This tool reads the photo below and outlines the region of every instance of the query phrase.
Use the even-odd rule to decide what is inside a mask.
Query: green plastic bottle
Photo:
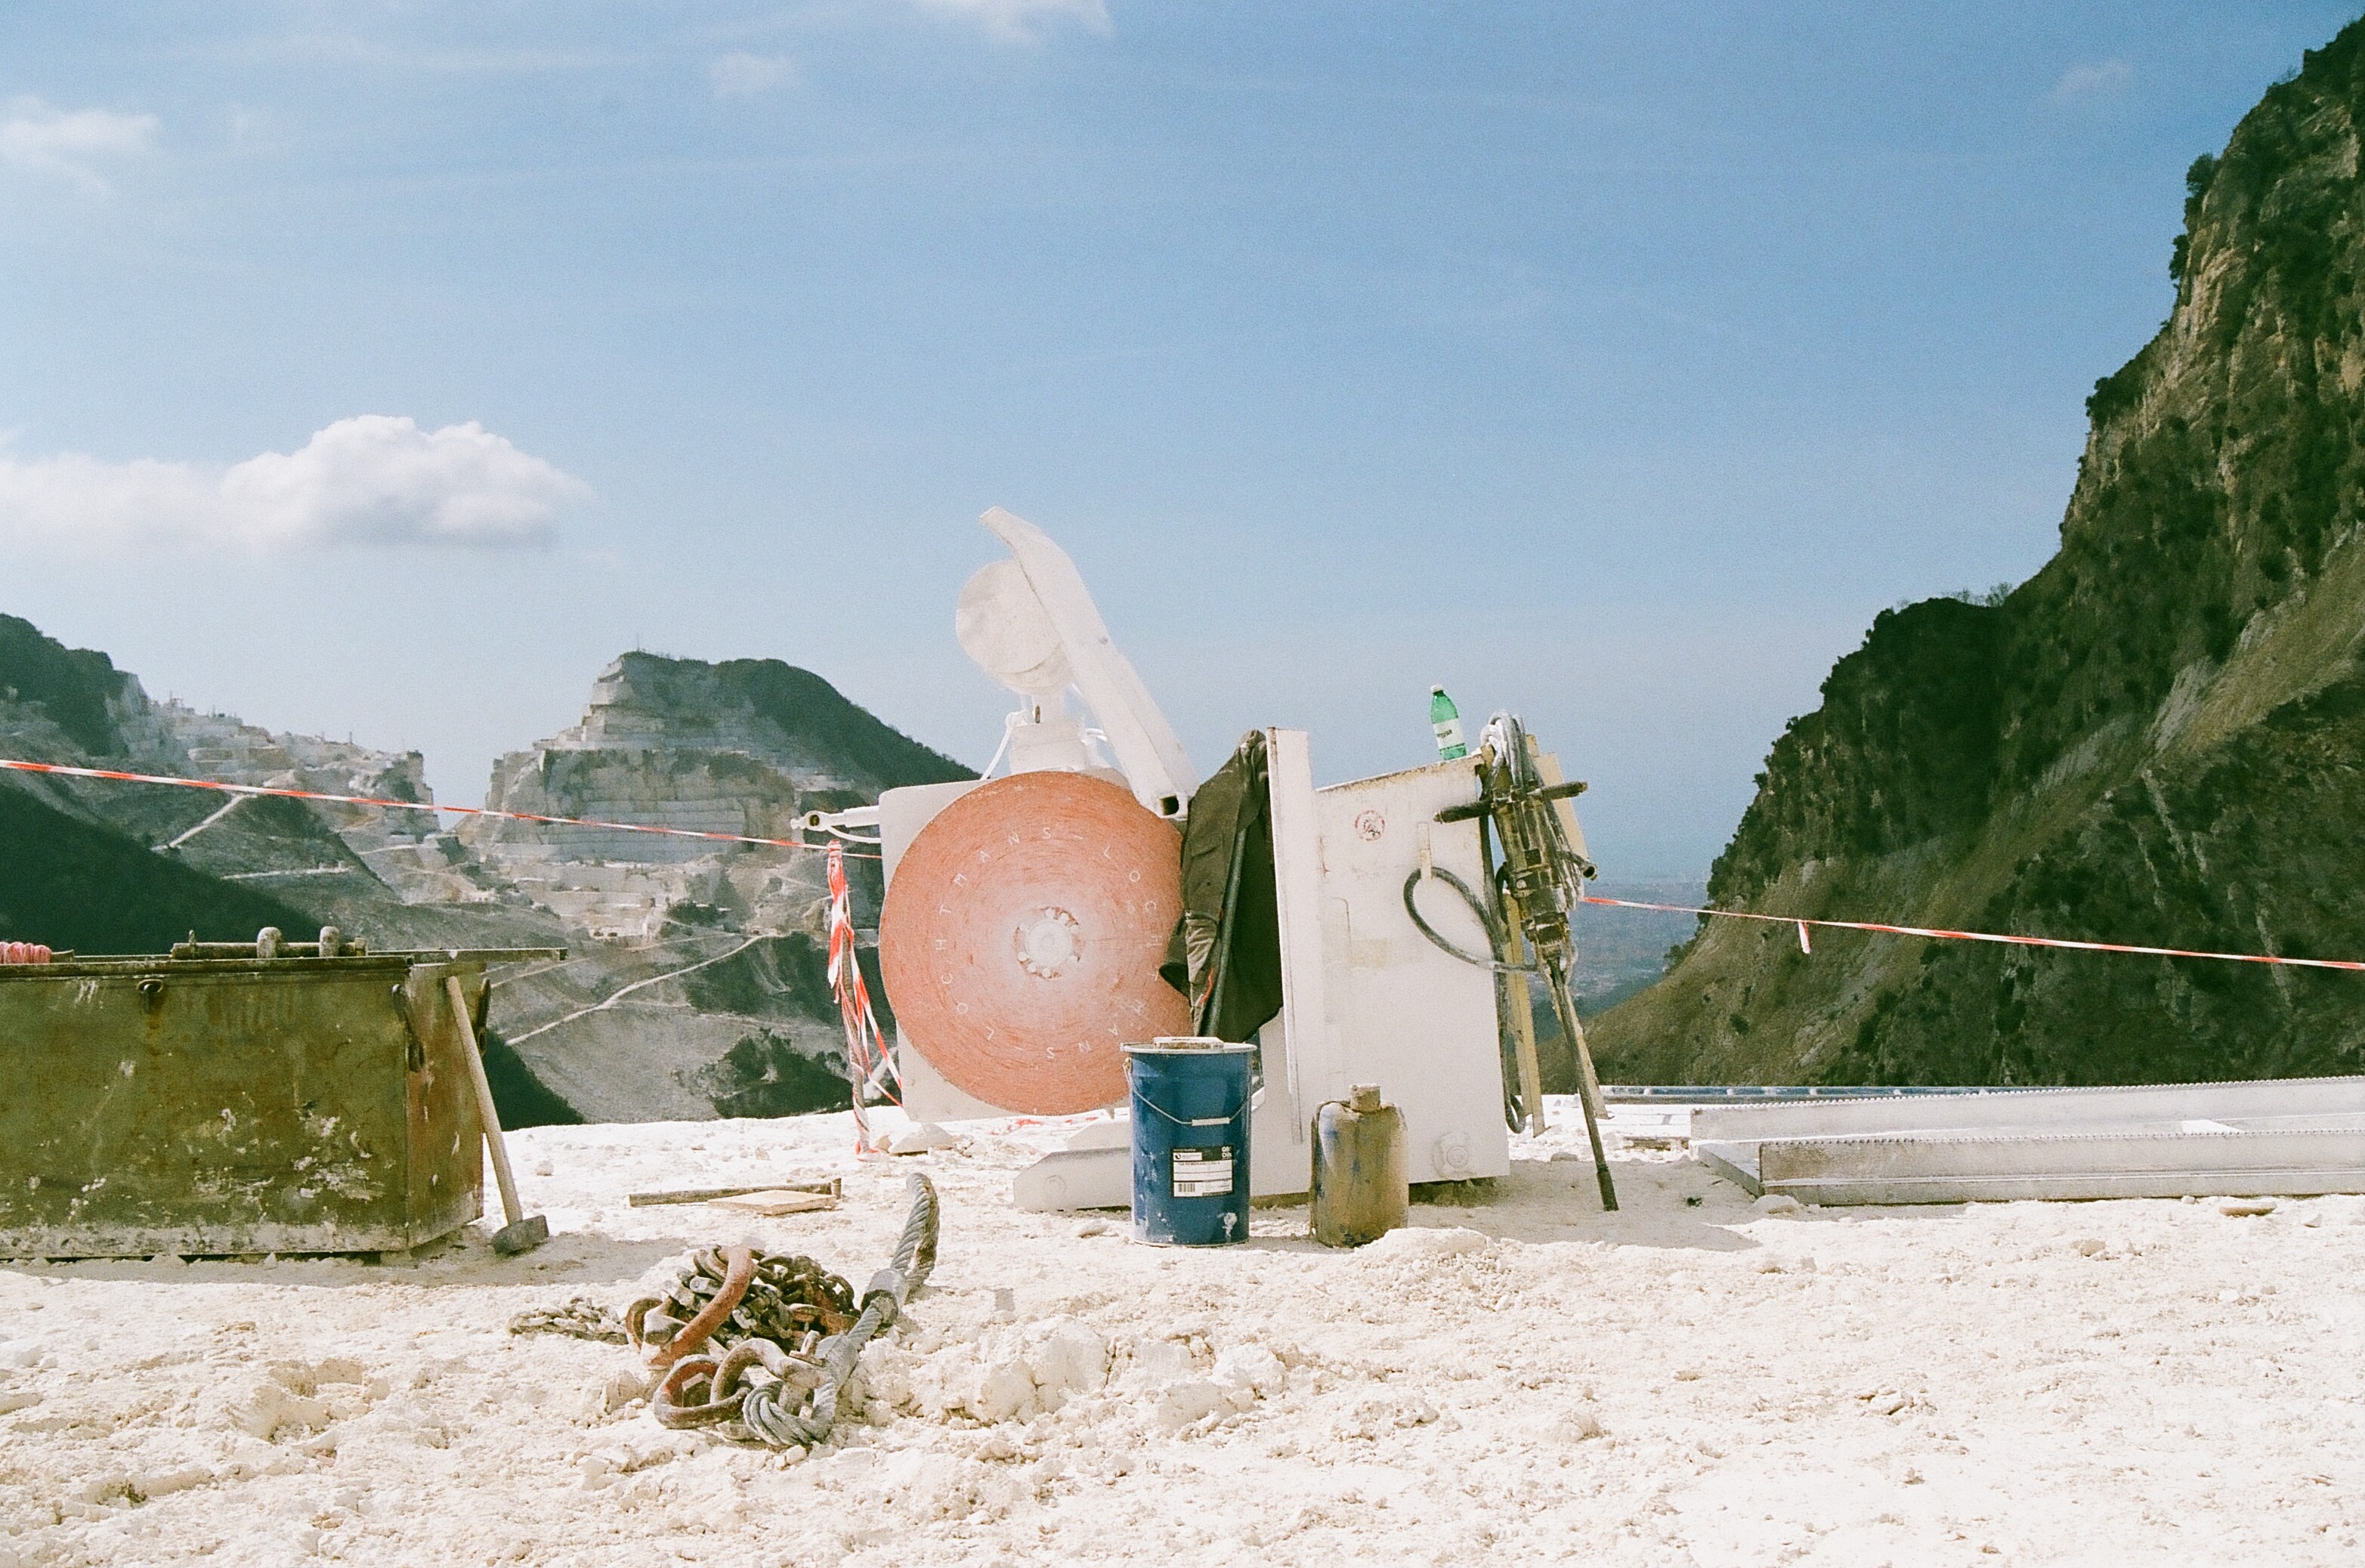
[[[1449,761],[1467,757],[1468,750],[1458,709],[1440,686],[1431,686],[1430,717],[1440,759]]]

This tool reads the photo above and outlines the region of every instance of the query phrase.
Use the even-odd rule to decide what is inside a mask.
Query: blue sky
[[[1443,680],[1472,714],[1512,707],[1586,778],[1594,855],[1611,877],[1703,872],[1744,806],[1767,745],[1888,604],[2026,576],[2050,554],[2083,437],[2082,398],[2158,327],[2186,167],[2353,6],[1771,6],[1731,5],[1176,6],[1104,0],[841,0],[807,6],[14,4],[0,12],[0,609],[114,655],[151,687],[263,722],[422,750],[446,799],[478,800],[492,756],[573,722],[597,668],[622,648],[805,664],[904,730],[982,765],[1007,706],[950,635],[958,584],[997,551],[974,516],[1003,504],[1065,543],[1203,768],[1255,723],[1308,726],[1324,778],[1355,778],[1426,757],[1426,687]]]

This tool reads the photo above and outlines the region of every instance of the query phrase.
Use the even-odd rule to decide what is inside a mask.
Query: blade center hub
[[[1070,912],[1055,906],[1048,906],[1023,919],[1014,931],[1014,946],[1021,968],[1037,978],[1051,979],[1075,965],[1081,958],[1082,940],[1079,924]]]

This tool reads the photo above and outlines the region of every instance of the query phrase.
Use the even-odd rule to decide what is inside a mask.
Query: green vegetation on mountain
[[[498,1030],[488,1027],[479,1035],[479,1049],[502,1128],[511,1130],[533,1126],[582,1125],[585,1118],[558,1093],[547,1087]]]
[[[776,659],[727,660],[712,666],[719,684],[743,697],[755,713],[785,734],[812,746],[850,770],[903,786],[956,781],[976,778],[974,771],[909,737],[844,697],[823,677]]]
[[[21,618],[0,613],[0,700],[35,707],[74,743],[92,755],[111,755],[121,750],[120,735],[108,705],[121,689],[124,678],[105,653],[66,648]]]
[[[142,833],[83,811],[71,791],[14,773],[0,776],[0,936],[88,954],[155,953],[195,932],[207,940],[249,940],[265,924],[300,935],[319,923],[308,913],[281,899],[211,876],[152,849]],[[10,738],[8,756],[67,761],[118,756],[125,748],[116,709],[129,681],[105,653],[68,648],[18,617],[0,614],[0,735]]]
[[[1722,907],[2206,949],[2365,958],[2365,881],[2353,871],[2365,817],[2365,22],[2317,50],[2244,118],[2221,155],[2196,160],[2170,266],[2176,305],[2159,333],[2088,399],[2090,432],[2055,557],[2024,585],[1988,603],[1940,599],[1883,614],[1773,748],[1756,796],[1710,876],[1710,899]],[[1660,1081],[2078,1083],[2365,1071],[2365,975],[1819,933],[1809,957],[1788,926],[1709,921],[1659,984],[1606,1014],[1594,1033],[1606,1076]]]
[[[293,935],[305,935],[320,922],[290,903],[203,874],[104,826],[80,821],[17,790],[0,787],[0,938],[34,942],[86,954],[159,953],[194,932],[204,940],[251,941],[264,925],[275,925]]]

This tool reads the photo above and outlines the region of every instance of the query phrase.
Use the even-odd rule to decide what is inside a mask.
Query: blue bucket
[[[1212,1039],[1168,1039],[1124,1046],[1131,1092],[1133,1235],[1147,1243],[1194,1246],[1224,1245],[1248,1240],[1250,1204],[1249,1131],[1254,1047]]]

